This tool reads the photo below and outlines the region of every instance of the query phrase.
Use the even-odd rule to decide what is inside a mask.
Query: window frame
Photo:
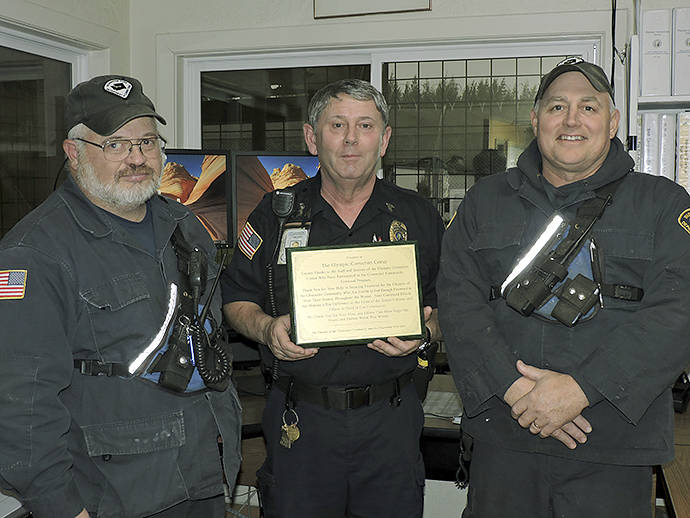
[[[46,58],[64,62],[71,64],[71,87],[88,78],[88,59],[89,51],[30,32],[23,32],[0,24],[0,45],[11,49],[36,55]]]
[[[178,63],[182,89],[177,92],[179,112],[183,118],[177,133],[179,147],[201,148],[201,72],[341,65],[370,65],[371,75],[370,81],[378,90],[382,88],[382,70],[384,62],[504,58],[552,55],[582,55],[586,60],[596,63],[600,61],[601,36],[584,35],[557,39],[542,39],[462,42],[447,44],[406,45],[337,50],[332,49],[307,51],[301,50],[179,57]]]

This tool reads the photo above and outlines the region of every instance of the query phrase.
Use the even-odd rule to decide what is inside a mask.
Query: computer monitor
[[[302,152],[289,152],[244,151],[232,153],[233,186],[228,192],[228,206],[234,208],[236,224],[232,242],[234,244],[248,217],[266,193],[291,186],[306,178],[313,177],[318,172],[319,166],[318,157]]]
[[[226,241],[232,244],[233,222],[233,211],[227,204],[228,194],[226,190],[231,182],[228,166],[230,165],[230,153],[226,151],[194,150],[189,149],[167,149],[160,189],[162,195],[176,200],[190,208],[204,226],[214,241]]]

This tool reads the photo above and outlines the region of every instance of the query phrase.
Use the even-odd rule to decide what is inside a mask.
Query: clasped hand
[[[527,428],[530,432],[543,438],[552,437],[558,440],[571,449],[587,441],[587,434],[592,431],[591,425],[581,414],[582,410],[588,406],[589,402],[577,382],[569,375],[535,367],[518,360],[517,369],[522,376],[511,385],[504,395],[504,399],[511,407],[511,415],[523,428]]]

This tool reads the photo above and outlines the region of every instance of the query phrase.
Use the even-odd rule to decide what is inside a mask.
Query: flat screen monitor
[[[213,240],[231,242],[234,225],[232,224],[233,211],[228,208],[226,189],[231,182],[228,168],[230,164],[230,154],[226,151],[193,150],[188,149],[166,149],[165,153],[167,157],[164,166],[160,190],[162,195],[176,200],[190,208],[206,229]]]
[[[233,188],[228,191],[228,206],[235,208],[235,218],[236,224],[233,239],[234,244],[249,215],[258,204],[266,193],[291,186],[305,179],[316,175],[319,168],[319,162],[318,157],[305,153],[253,151],[254,152],[236,152],[232,153]]]

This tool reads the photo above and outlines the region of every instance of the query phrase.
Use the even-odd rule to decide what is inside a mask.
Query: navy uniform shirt
[[[102,516],[149,516],[184,500],[208,498],[224,491],[217,445],[218,432],[223,436],[225,473],[232,482],[239,467],[240,405],[232,383],[225,392],[205,391],[180,395],[137,377],[80,375],[74,367],[73,359],[96,359],[106,363],[128,364],[147,346],[160,327],[167,309],[169,282],[179,282],[180,275],[170,238],[177,227],[188,242],[200,248],[209,258],[208,292],[218,271],[213,264],[216,250],[207,233],[187,207],[155,195],[147,205],[156,241],[145,247],[110,214],[91,204],[70,176],[62,185],[0,240],[0,271],[11,271],[19,292],[6,298],[0,289],[0,414],[0,486],[12,486],[34,517],[76,516],[83,507]],[[210,312],[220,321],[220,296],[216,293]]]
[[[377,180],[371,196],[361,211],[352,227],[348,228],[332,208],[320,195],[321,179],[319,175],[295,185],[297,210],[307,214],[311,206],[311,223],[308,246],[356,245],[378,241],[396,241],[395,230],[401,228],[400,223],[406,228],[406,236],[397,236],[418,243],[418,265],[420,273],[423,304],[435,308],[437,304],[435,282],[438,269],[443,224],[438,213],[431,203],[412,191],[404,189],[382,180]],[[249,301],[257,304],[269,315],[273,314],[269,299],[266,265],[273,262],[273,281],[277,315],[289,314],[289,304],[286,265],[275,264],[274,251],[278,238],[278,221],[271,208],[271,196],[269,192],[249,217],[244,230],[247,239],[236,248],[231,264],[222,276],[223,302]],[[366,344],[350,346],[323,347],[313,358],[291,362],[280,361],[280,375],[292,375],[302,382],[323,385],[361,385],[384,382],[395,378],[413,369],[416,364],[416,355],[392,358],[367,348]],[[262,345],[262,356],[265,366],[270,367],[273,357],[268,348]]]

